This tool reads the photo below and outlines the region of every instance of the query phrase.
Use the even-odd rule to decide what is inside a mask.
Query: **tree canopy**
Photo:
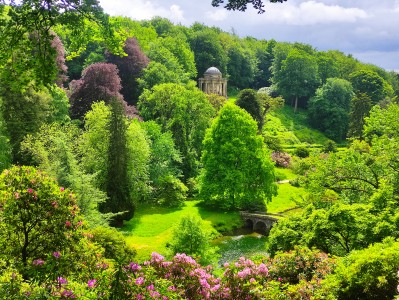
[[[206,206],[215,207],[230,210],[265,210],[265,203],[270,200],[276,193],[277,188],[274,182],[274,167],[262,139],[257,133],[257,124],[247,112],[232,103],[226,103],[215,120],[207,131],[204,141],[204,150],[202,158],[203,170],[201,177],[200,197]]]
[[[249,5],[250,3],[253,7],[253,8],[258,10],[258,13],[262,13],[265,12],[263,2],[265,1],[259,0],[227,0],[227,3],[224,7],[229,10],[233,10],[246,11],[248,3]],[[212,0],[212,5],[217,7],[222,4],[224,4],[225,0]],[[282,3],[288,0],[268,0],[272,3]]]

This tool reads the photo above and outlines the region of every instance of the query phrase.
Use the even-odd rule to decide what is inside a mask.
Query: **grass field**
[[[197,205],[199,201],[186,201],[185,206],[180,209],[165,208],[161,207],[142,206],[138,208],[133,219],[127,222],[122,229],[126,237],[126,242],[137,250],[137,260],[142,261],[148,259],[150,254],[154,251],[161,253],[164,255],[168,253],[167,244],[172,238],[173,228],[176,226],[183,216],[190,215],[198,216],[203,219],[206,229],[216,235],[215,227],[220,230],[227,230],[242,226],[238,213],[230,212],[221,212],[209,211]]]
[[[302,109],[298,109],[296,113],[294,113],[293,108],[287,105],[275,111],[274,111],[267,116],[267,121],[265,125],[264,130],[278,137],[283,145],[295,145],[304,144],[323,145],[328,139],[320,132],[310,128],[307,122],[307,116],[306,111]]]

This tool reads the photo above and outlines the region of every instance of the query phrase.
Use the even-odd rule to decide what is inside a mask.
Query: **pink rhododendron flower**
[[[61,253],[57,251],[55,251],[55,253],[54,251],[52,255],[56,258],[58,259],[59,257],[60,259]]]
[[[28,188],[27,191],[29,193],[33,193],[33,189],[32,188]]]
[[[87,284],[89,288],[94,288],[96,284],[96,279],[92,279],[90,280],[89,280]]]
[[[44,261],[40,259],[37,259],[33,261],[32,264],[36,266],[40,266],[44,264]]]
[[[136,284],[138,285],[142,285],[144,282],[144,278],[142,277],[138,277],[135,281]]]
[[[63,284],[67,284],[68,282],[65,278],[61,277],[57,277],[57,282],[62,285]]]

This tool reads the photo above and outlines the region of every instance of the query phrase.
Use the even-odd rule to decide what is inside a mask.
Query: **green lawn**
[[[126,242],[137,250],[137,261],[143,261],[148,259],[151,253],[155,251],[165,255],[168,251],[166,247],[167,243],[172,239],[173,228],[180,221],[183,216],[190,215],[194,215],[203,219],[207,230],[216,234],[215,227],[219,230],[228,230],[242,225],[238,213],[228,212],[225,213],[221,212],[209,211],[197,205],[199,201],[186,201],[184,207],[180,209],[165,208],[161,207],[141,206],[137,209],[134,218],[127,222],[122,229],[126,237]]]
[[[283,213],[288,210],[293,209],[297,206],[296,199],[300,200],[303,195],[304,197],[306,193],[304,189],[302,188],[295,187],[288,183],[278,184],[278,195],[273,198],[271,202],[267,203],[267,209],[268,213]]]

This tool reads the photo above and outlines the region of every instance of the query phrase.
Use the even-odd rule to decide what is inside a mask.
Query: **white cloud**
[[[170,6],[170,10],[171,14],[170,18],[172,21],[181,22],[185,20],[184,15],[183,17],[184,13],[182,9],[181,9],[179,5],[174,4]]]
[[[218,9],[214,11],[207,11],[206,14],[207,18],[213,21],[222,21],[227,19],[228,15],[228,13],[226,9]]]
[[[167,7],[157,4],[153,1],[139,0],[116,0],[112,1],[108,0],[100,0],[100,4],[108,14],[113,15],[117,15],[126,16],[136,20],[150,19],[155,16],[159,16],[167,18],[174,22],[180,22],[184,21],[184,13],[179,5],[173,4]]]
[[[327,5],[327,4],[311,0],[312,1],[301,2],[298,6],[293,3],[288,3],[284,7],[276,4],[268,4],[266,8],[267,12],[263,15],[264,17],[263,21],[290,25],[303,26],[321,24],[346,23],[354,23],[360,19],[364,19],[368,17],[367,12],[359,8],[347,8],[336,5]]]

